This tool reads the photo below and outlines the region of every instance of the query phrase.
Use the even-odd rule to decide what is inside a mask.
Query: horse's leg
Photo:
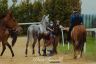
[[[14,57],[14,53],[12,49],[10,44],[7,42],[6,44],[10,50],[12,55],[12,57]]]
[[[46,40],[44,40],[44,47],[43,52],[43,56],[47,56],[46,53]]]
[[[82,54],[83,50],[81,49],[80,53],[80,57],[82,57]]]
[[[34,54],[35,53],[34,48],[37,41],[37,40],[38,39],[33,37],[34,41],[32,45],[33,50],[32,54]]]
[[[29,42],[33,41],[31,40],[33,36],[32,37],[32,33],[28,28],[27,33],[27,40],[25,53],[27,58],[28,50],[28,48]]]
[[[55,37],[53,41],[53,53],[56,54],[57,54],[57,50],[58,42],[58,40],[59,42],[58,37]]]
[[[6,48],[5,43],[3,41],[2,44],[3,48],[1,53],[0,56],[2,56]]]
[[[39,55],[41,55],[40,50],[40,40],[42,39],[38,39],[38,51]]]
[[[82,44],[80,42],[76,41],[75,42],[75,49],[76,55],[75,53],[76,58],[74,59],[76,59],[80,58],[81,54],[81,48]]]
[[[26,45],[26,49],[25,52],[27,58],[28,49],[29,39],[29,38],[28,37]]]
[[[81,58],[82,56],[84,45],[84,43],[82,43],[81,50]]]
[[[74,45],[74,59],[76,59],[76,47]]]
[[[74,59],[76,59],[76,45],[74,40],[72,40],[73,47],[74,51]]]
[[[55,38],[53,38],[52,45],[53,46],[52,55],[55,53],[56,44],[55,43]]]
[[[5,34],[4,32],[4,36],[2,42],[3,50],[2,48],[1,56],[2,56],[6,48],[6,44],[9,36],[9,32],[7,30]]]

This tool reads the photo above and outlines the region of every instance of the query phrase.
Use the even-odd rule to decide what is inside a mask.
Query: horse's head
[[[18,32],[20,32],[21,29],[14,17],[13,18],[12,11],[10,9],[7,13],[7,14],[4,18],[4,23],[6,27],[6,28],[10,29],[15,30]]]
[[[49,15],[45,16],[45,14],[42,19],[42,23],[44,26],[48,26],[49,24]]]

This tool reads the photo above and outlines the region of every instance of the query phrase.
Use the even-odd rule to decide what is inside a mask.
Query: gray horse
[[[34,49],[35,45],[38,40],[38,51],[39,55],[41,55],[40,50],[40,41],[43,37],[44,33],[48,32],[47,31],[46,28],[49,23],[49,15],[45,16],[45,14],[42,18],[41,22],[40,23],[36,25],[37,24],[29,26],[27,32],[27,40],[25,53],[27,57],[28,46],[29,42],[31,42],[33,38],[33,41],[32,46],[33,50],[32,54],[36,53],[34,51]]]

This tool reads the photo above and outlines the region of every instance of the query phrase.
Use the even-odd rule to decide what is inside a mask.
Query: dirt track
[[[14,54],[15,52],[15,57],[12,58],[11,55],[10,50],[7,48],[3,56],[1,57],[0,58],[0,64],[96,64],[94,61],[87,60],[84,56],[82,59],[75,60],[73,59],[73,55],[71,54],[64,54],[58,53],[57,55],[53,56],[46,56],[48,57],[39,56],[38,54],[32,55],[31,44],[30,44],[28,53],[28,57],[25,57],[25,50],[26,38],[24,37],[19,37],[17,42],[13,48]],[[2,49],[0,46],[0,51],[1,53],[1,49]]]

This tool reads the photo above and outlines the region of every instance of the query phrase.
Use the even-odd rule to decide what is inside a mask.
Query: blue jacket
[[[77,18],[75,13],[73,13],[70,18],[70,25],[73,26],[76,21]],[[78,22],[83,23],[83,17],[79,14]]]

